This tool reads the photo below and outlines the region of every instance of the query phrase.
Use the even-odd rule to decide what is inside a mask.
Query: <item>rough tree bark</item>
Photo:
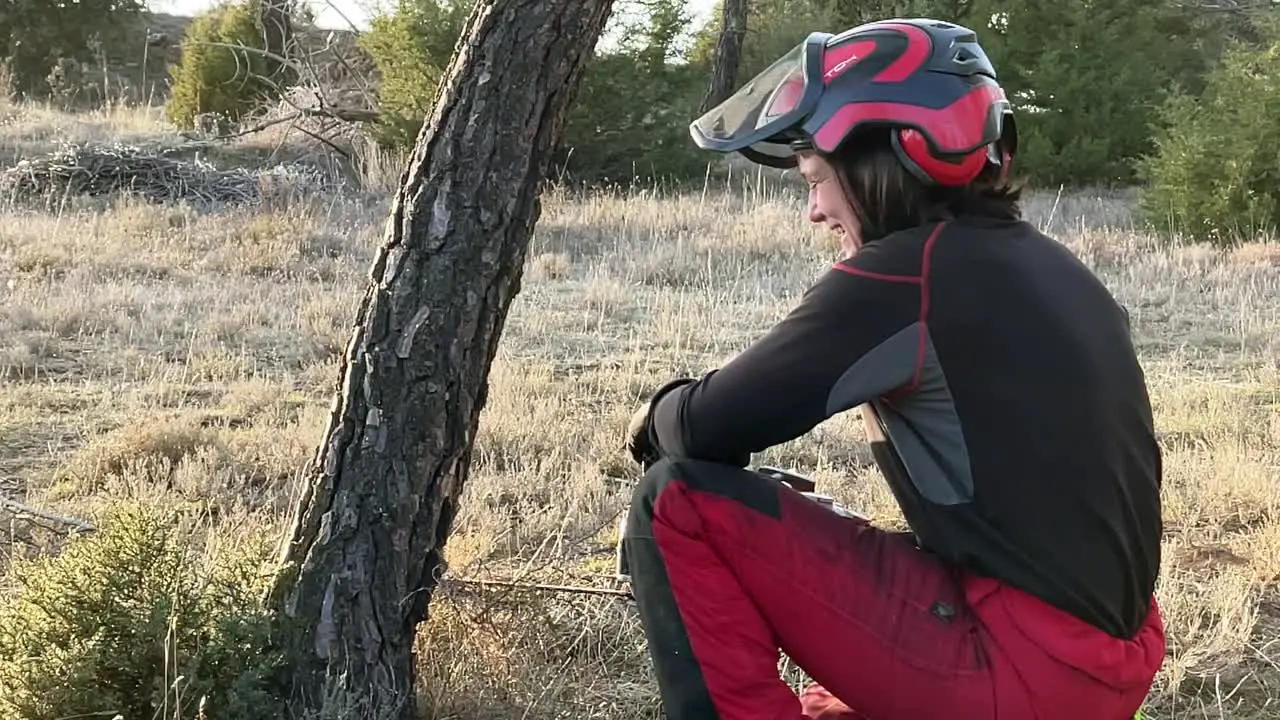
[[[490,369],[511,301],[518,292],[528,244],[540,212],[539,190],[583,70],[612,9],[612,0],[480,0],[462,33],[464,37],[402,179],[341,368],[341,380],[323,442],[312,464],[273,594],[287,641],[294,654],[292,703],[303,711],[321,711],[325,717],[403,719],[414,716],[414,635],[427,610],[442,564],[442,555],[468,471]]]
[[[712,75],[707,93],[703,97],[700,112],[704,113],[730,97],[735,89],[736,77],[747,27],[747,0],[723,0],[722,26],[715,49]]]

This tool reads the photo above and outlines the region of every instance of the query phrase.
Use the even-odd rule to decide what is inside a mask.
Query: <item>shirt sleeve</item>
[[[670,383],[652,400],[649,427],[651,441],[662,455],[679,459],[699,459],[745,466],[752,454],[801,436],[827,418],[902,385],[914,375],[918,352],[908,331],[921,320],[921,280],[916,276],[879,274],[839,264],[821,276],[785,318],[731,362],[698,378]],[[838,385],[842,397],[832,398]]]

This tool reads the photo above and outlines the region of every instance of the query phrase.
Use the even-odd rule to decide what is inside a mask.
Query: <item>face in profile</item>
[[[833,166],[817,153],[808,151],[797,154],[798,171],[809,185],[808,218],[812,223],[826,227],[838,237],[842,251],[846,257],[854,256],[862,245],[861,228],[851,202]]]

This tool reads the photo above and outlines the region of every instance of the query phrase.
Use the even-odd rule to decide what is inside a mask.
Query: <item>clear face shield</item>
[[[789,137],[785,130],[798,125],[813,108],[822,90],[821,83],[813,80],[815,70],[820,67],[823,48],[831,35],[824,33],[811,33],[807,39],[769,66],[729,98],[694,121],[690,126],[691,137],[700,148],[722,152],[741,152],[754,161],[775,167],[791,167],[795,165],[794,152],[789,143],[799,137]]]

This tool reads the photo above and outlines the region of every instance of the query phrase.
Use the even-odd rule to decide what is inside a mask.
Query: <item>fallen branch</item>
[[[87,532],[93,532],[97,529],[89,522],[73,517],[56,515],[27,505],[7,497],[0,496],[0,507],[10,512],[18,517],[33,518],[72,527],[76,530]],[[59,533],[57,529],[38,523],[41,527]]]
[[[314,132],[300,125],[294,124],[293,128],[317,141],[326,145],[336,153],[349,160],[351,159],[350,153],[339,146],[331,140],[324,136],[324,132],[329,128]]]
[[[319,107],[317,108],[298,108],[299,113],[303,116],[312,117],[325,117],[351,123],[358,122],[377,122],[381,116],[380,112],[376,110],[357,108],[333,107]]]
[[[375,111],[341,108],[324,108],[312,109],[302,108],[288,114],[263,121],[248,128],[207,138],[199,137],[193,133],[181,132],[181,136],[188,141],[206,143],[220,143],[259,133],[272,127],[288,123],[289,127],[327,146],[333,151],[344,158],[350,160],[352,154],[324,135],[333,125],[326,125],[324,130],[313,131],[297,123],[304,118],[324,118],[340,123],[376,122],[380,115]]]
[[[207,138],[198,137],[191,133],[183,132],[179,134],[188,140],[217,142],[229,140],[258,133],[277,125],[296,121],[305,117],[316,117],[329,118],[348,123],[361,122],[376,122],[380,116],[378,111],[349,108],[299,108],[288,114],[269,119],[248,128]]]
[[[458,578],[446,578],[441,583],[469,586],[494,587],[535,590],[550,592],[573,594],[604,595],[631,598],[633,594],[626,590],[580,586],[569,586],[498,580],[485,580]]]
[[[210,142],[225,141],[257,133],[274,126],[299,119],[302,115],[298,111],[290,114],[273,118],[245,129],[208,138],[199,137],[192,133],[183,131],[178,134],[182,137],[191,141]]]

